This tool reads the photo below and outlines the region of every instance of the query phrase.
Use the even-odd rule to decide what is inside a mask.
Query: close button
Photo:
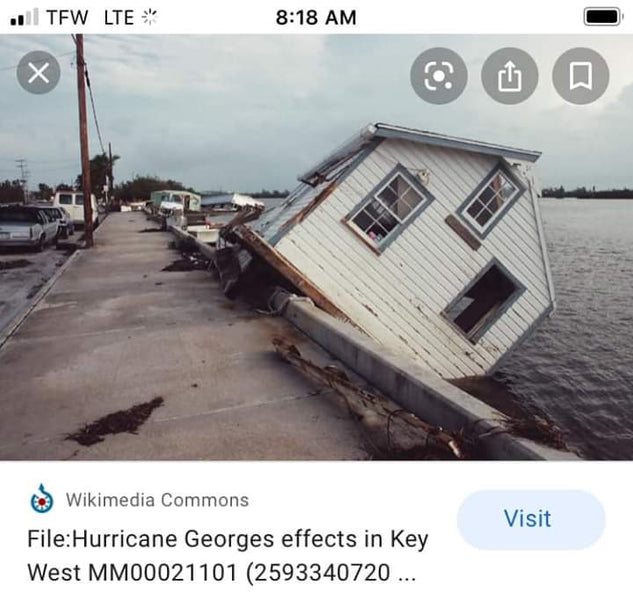
[[[587,548],[599,539],[605,527],[605,512],[600,502],[591,494],[581,491],[488,490],[474,493],[465,500],[458,514],[458,525],[462,535],[468,543],[480,549],[491,550],[570,550]]]
[[[43,51],[32,51],[22,57],[17,68],[17,79],[21,86],[27,91],[34,94],[44,94],[53,90],[59,82],[61,74],[60,65],[54,56],[47,52]]]

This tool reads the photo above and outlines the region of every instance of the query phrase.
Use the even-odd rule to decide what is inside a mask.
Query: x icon
[[[51,65],[47,62],[39,69],[31,62],[29,62],[28,65],[33,71],[34,73],[28,81],[29,84],[33,83],[38,78],[43,80],[46,84],[50,83],[49,79],[43,74],[46,69]]]

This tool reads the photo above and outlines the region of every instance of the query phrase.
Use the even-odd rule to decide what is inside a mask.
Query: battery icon
[[[616,26],[620,24],[621,18],[621,13],[619,8],[615,7],[589,7],[584,9],[584,23],[588,26]]]

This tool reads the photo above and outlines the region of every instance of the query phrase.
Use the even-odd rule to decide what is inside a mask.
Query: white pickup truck
[[[32,247],[41,252],[47,244],[56,242],[59,233],[57,221],[51,218],[41,209],[37,207],[14,205],[9,206],[0,206],[0,247],[19,246]]]

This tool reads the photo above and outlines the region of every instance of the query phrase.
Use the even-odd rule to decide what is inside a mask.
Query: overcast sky
[[[219,188],[240,191],[293,188],[297,176],[369,122],[380,121],[543,151],[538,170],[544,185],[633,186],[633,36],[511,36],[240,36],[147,36],[86,36],[86,53],[103,137],[121,157],[114,177],[120,181],[142,173],[177,179],[200,190]],[[65,36],[4,36],[0,41],[0,179],[17,177],[14,158],[27,158],[31,173],[30,184],[71,182],[79,171],[77,100],[72,38]],[[590,106],[571,106],[558,97],[550,80],[553,63],[565,50],[583,45],[599,51],[610,65],[611,83],[604,97]],[[469,68],[469,83],[463,95],[450,105],[434,106],[421,101],[410,88],[409,71],[415,56],[433,46],[448,46],[460,54]],[[538,63],[540,79],[535,95],[520,105],[506,106],[494,102],[483,90],[479,71],[488,54],[506,45],[526,49]],[[25,93],[17,82],[14,68],[26,51],[44,49],[57,56],[62,68],[62,80],[53,92],[40,96]],[[90,113],[90,154],[100,151]]]

